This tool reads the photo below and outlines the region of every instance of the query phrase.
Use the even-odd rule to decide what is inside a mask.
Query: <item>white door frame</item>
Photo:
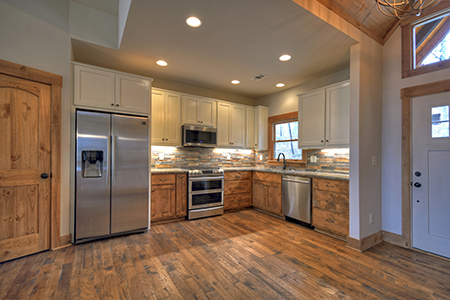
[[[411,180],[412,152],[412,148],[411,137],[412,133],[411,128],[411,103],[411,98],[423,96],[450,91],[450,79],[448,80],[441,81],[405,88],[401,90],[402,108],[402,189],[402,235],[392,242],[407,248],[411,248],[412,218],[411,202],[412,202]]]

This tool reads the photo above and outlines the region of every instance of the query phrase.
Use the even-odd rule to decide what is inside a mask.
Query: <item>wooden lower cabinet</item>
[[[175,219],[181,218],[187,215],[187,174],[156,174],[152,175],[151,198],[151,222]]]
[[[281,175],[277,174],[264,173],[260,172],[254,172],[253,181],[253,206],[261,210],[277,215],[282,216],[282,194]],[[271,181],[264,181],[269,180]]]
[[[252,206],[252,171],[226,171],[225,174],[224,199],[224,211],[238,210],[248,208]]]
[[[313,198],[312,223],[317,229],[345,239],[349,233],[349,182],[344,180],[339,180],[315,178],[313,180]]]

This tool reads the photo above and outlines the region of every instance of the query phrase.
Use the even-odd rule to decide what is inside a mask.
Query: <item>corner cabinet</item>
[[[121,73],[110,70],[83,65],[73,64],[73,93],[74,105],[80,107],[94,108],[111,111],[135,113],[148,115],[150,107],[150,97],[151,83],[153,79]]]
[[[201,125],[205,126],[216,127],[216,117],[217,103],[215,100],[202,98],[193,96],[183,95],[182,98],[182,124]]]
[[[217,139],[217,147],[226,147],[243,148],[245,144],[245,128],[246,130],[245,121],[246,107],[223,102],[218,102]]]
[[[152,145],[157,146],[180,146],[181,144],[180,106],[180,94],[156,89],[152,89]]]
[[[299,148],[305,149],[335,147],[349,147],[350,89],[349,81],[341,83],[307,93],[298,96],[299,100]]]
[[[255,142],[254,150],[268,150],[268,122],[269,108],[264,106],[256,106],[254,110],[255,114],[254,119],[255,119],[254,126],[254,144]]]

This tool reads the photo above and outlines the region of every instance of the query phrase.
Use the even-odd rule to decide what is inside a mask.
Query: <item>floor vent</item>
[[[267,77],[268,76],[263,74],[259,74],[255,76],[250,79],[253,80],[258,81],[263,79]]]

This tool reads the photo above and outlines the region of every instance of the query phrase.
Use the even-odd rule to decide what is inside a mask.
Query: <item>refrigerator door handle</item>
[[[115,156],[116,146],[116,136],[114,135],[112,135],[112,154],[111,169],[110,167],[112,174],[112,185],[115,186],[115,178],[116,180],[115,171],[115,160],[116,154]]]
[[[109,169],[110,161],[111,141],[111,137],[112,136],[108,135],[107,140],[107,160],[108,164],[107,175],[107,187],[110,188],[110,167]]]

